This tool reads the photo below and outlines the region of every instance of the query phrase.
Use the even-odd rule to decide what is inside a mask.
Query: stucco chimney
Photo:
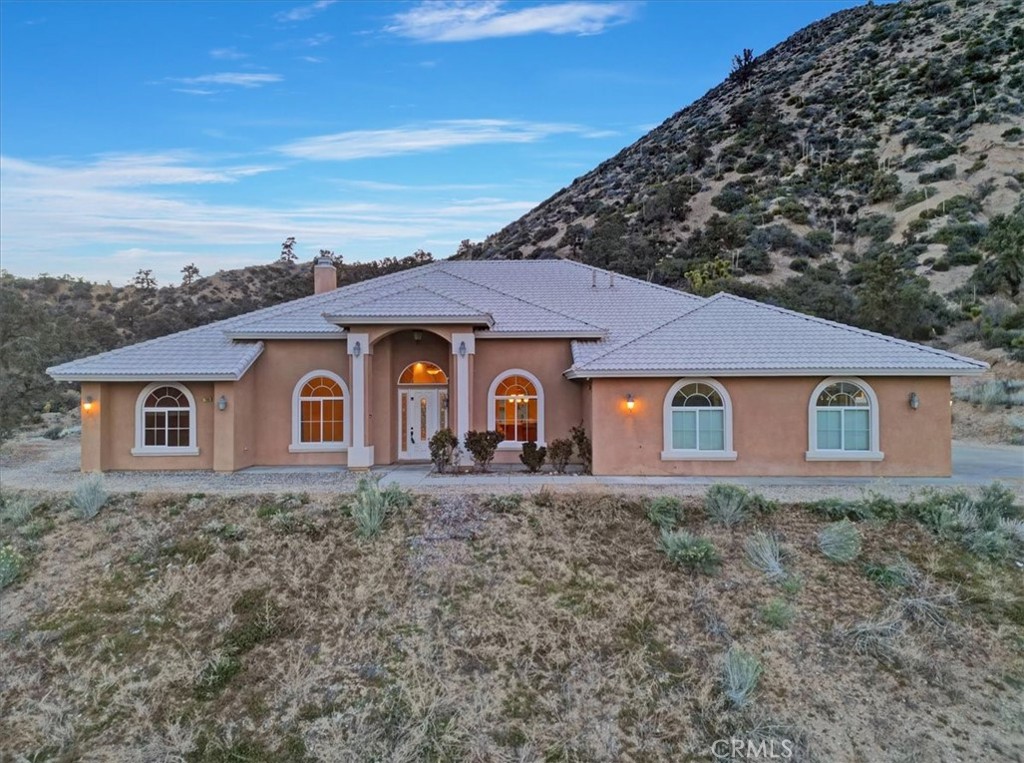
[[[337,288],[337,271],[332,261],[329,257],[318,257],[315,263],[314,270],[314,293],[319,294],[333,290]]]

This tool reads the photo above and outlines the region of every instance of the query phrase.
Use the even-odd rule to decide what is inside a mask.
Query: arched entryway
[[[397,384],[398,394],[398,460],[426,460],[430,459],[429,444],[430,438],[439,430],[449,426],[448,393],[448,377],[444,370],[435,364],[427,361],[417,361],[408,365],[399,376]]]

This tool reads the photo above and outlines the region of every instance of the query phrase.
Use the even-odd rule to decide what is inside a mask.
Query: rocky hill
[[[1024,7],[1016,0],[917,0],[893,5],[857,7],[816,22],[752,61],[739,56],[729,79],[624,150],[480,244],[464,247],[458,256],[476,258],[571,258],[697,292],[725,289],[902,336],[925,340],[982,308],[978,297],[1019,294],[1022,268],[1024,150]],[[1001,303],[997,324],[1014,308]],[[1016,241],[1016,249],[1007,255],[1005,241]]]

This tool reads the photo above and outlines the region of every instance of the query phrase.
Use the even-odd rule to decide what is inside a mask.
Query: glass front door
[[[431,388],[433,389],[399,389],[399,458],[403,460],[430,460],[429,440],[441,428],[447,425],[447,389]]]

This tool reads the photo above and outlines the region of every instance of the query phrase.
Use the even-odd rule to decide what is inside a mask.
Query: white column
[[[465,448],[465,435],[469,431],[471,422],[470,405],[470,356],[475,354],[475,335],[471,333],[453,333],[451,337],[452,354],[455,358],[456,400],[456,434],[459,440],[463,455],[463,464],[471,464],[471,458]]]
[[[374,464],[374,448],[366,444],[367,403],[366,398],[367,356],[372,353],[368,334],[351,334],[347,335],[347,351],[350,358],[352,396],[350,414],[352,418],[351,433],[352,440],[348,448],[347,461],[349,469],[367,469]]]

